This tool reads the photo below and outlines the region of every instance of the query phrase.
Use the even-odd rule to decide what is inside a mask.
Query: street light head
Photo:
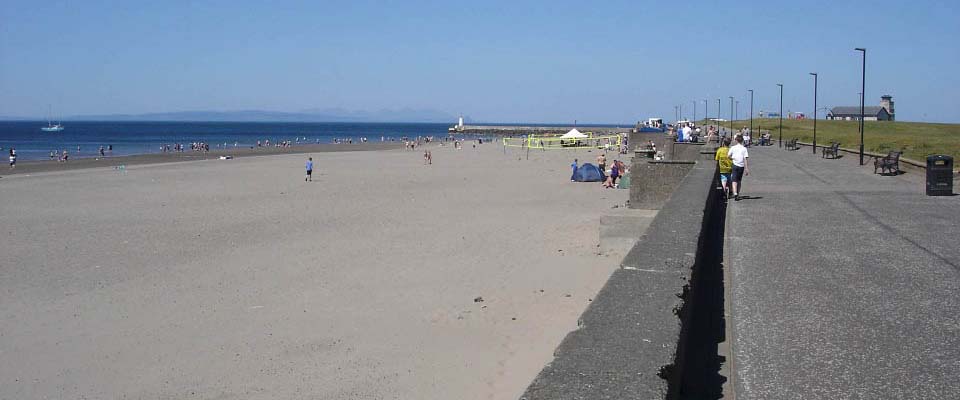
[[[819,74],[811,72],[810,75],[815,76],[816,76]]]
[[[864,48],[855,48],[855,51],[859,51],[864,52],[867,50]]]
[[[776,86],[783,87],[783,84],[777,83],[779,84],[775,84],[778,85]]]

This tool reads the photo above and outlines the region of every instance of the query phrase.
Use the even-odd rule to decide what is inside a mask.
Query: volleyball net
[[[542,136],[536,135],[529,135],[526,137],[506,137],[502,138],[504,146],[509,147],[549,150],[570,150],[595,148],[599,149],[608,148],[619,148],[623,142],[623,135],[614,135],[594,136],[591,132],[587,132],[585,138],[562,138],[559,136],[554,136],[546,135]]]

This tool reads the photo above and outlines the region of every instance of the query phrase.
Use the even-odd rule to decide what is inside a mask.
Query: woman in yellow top
[[[728,183],[732,169],[732,161],[728,156],[729,146],[731,142],[729,138],[724,138],[722,141],[721,146],[716,150],[715,160],[717,161],[719,170],[721,184],[723,188],[725,197],[729,197]]]

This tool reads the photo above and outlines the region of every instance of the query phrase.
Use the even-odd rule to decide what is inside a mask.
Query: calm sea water
[[[372,142],[380,141],[382,136],[389,140],[404,137],[429,136],[444,137],[450,124],[440,123],[282,123],[176,122],[64,122],[65,129],[60,132],[44,132],[39,129],[47,122],[33,121],[0,121],[0,147],[4,157],[10,147],[15,147],[20,160],[48,159],[50,151],[66,149],[72,158],[97,156],[100,146],[113,145],[113,155],[126,155],[158,153],[162,144],[202,142],[210,143],[211,149],[216,149],[216,144],[227,143],[231,148],[236,142],[239,147],[248,147],[256,144],[257,140],[269,139],[271,143],[286,140],[294,141],[298,137],[305,143],[330,143],[336,138],[352,138],[355,143],[363,136]]]

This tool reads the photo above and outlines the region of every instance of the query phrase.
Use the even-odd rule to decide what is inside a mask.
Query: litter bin
[[[953,157],[945,155],[931,155],[927,157],[926,180],[926,194],[929,196],[949,196],[953,194]]]

